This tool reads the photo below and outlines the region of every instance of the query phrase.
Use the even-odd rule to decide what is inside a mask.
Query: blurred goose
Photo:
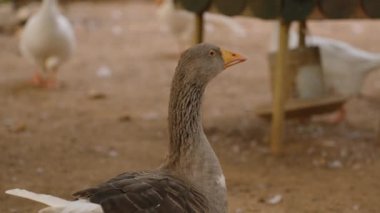
[[[173,0],[155,0],[159,6],[157,12],[158,17],[164,28],[169,31],[176,36],[177,39],[181,48],[191,45],[193,41],[193,37],[195,29],[195,15],[189,11],[177,9],[175,7]],[[245,29],[236,22],[230,18],[225,16],[208,13],[205,13],[205,20],[206,30],[210,30],[215,25],[225,26],[239,37],[245,37],[246,33]]]
[[[324,37],[312,35],[308,35],[306,38],[306,46],[315,46],[319,47],[320,51],[324,84],[324,90],[330,94],[341,95],[347,97],[359,96],[366,76],[372,71],[380,68],[380,53],[373,53],[359,49],[342,41]],[[289,49],[294,49],[298,47],[299,43],[299,35],[295,31],[291,30],[289,32],[289,43],[288,45]],[[333,118],[329,121],[333,123],[338,123],[344,120],[346,116],[346,111],[343,106],[339,111],[336,117]],[[276,25],[275,32],[271,42],[270,51],[273,52],[277,50],[277,39],[280,26]]]
[[[79,200],[69,201],[48,195],[37,194],[19,189],[9,190],[5,193],[41,202],[49,206],[39,212],[61,213],[66,212],[86,213],[145,212],[189,213],[198,212],[223,213],[227,212],[227,193],[225,180],[221,166],[216,155],[208,141],[203,129],[200,110],[204,91],[208,83],[217,75],[226,68],[246,60],[245,58],[237,54],[219,48],[210,44],[200,44],[189,49],[182,54],[177,66],[172,83],[169,106],[169,129],[170,141],[169,152],[166,162],[159,168],[151,171],[139,172],[128,172],[115,177],[98,186],[80,191],[73,195]]]
[[[35,73],[33,81],[36,85],[44,87],[57,87],[56,73],[60,65],[67,60],[72,53],[75,46],[75,39],[73,30],[68,20],[60,12],[57,5],[57,0],[43,0],[41,7],[37,13],[29,19],[21,36],[20,45],[21,54],[30,61],[38,65],[41,70]]]
[[[306,46],[317,46],[320,48],[322,67],[325,84],[325,90],[335,94],[346,96],[356,96],[360,94],[365,77],[372,71],[380,68],[380,54],[376,53],[373,53],[359,49],[342,41],[314,35],[308,35],[306,38]],[[298,47],[299,38],[297,33],[291,30],[289,32],[289,49],[294,49]],[[277,47],[278,27],[276,25],[275,35],[273,38],[270,49],[271,52],[276,51]]]

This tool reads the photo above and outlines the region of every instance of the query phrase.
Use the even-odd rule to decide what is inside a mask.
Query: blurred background
[[[39,88],[30,84],[33,73],[38,67],[21,56],[19,45],[25,21],[40,8],[40,1],[12,1],[0,0],[0,191],[15,187],[70,198],[71,192],[94,185],[124,171],[149,169],[159,166],[166,154],[168,143],[167,120],[167,108],[171,79],[180,54],[190,43],[192,31],[186,31],[188,37],[183,39],[171,27],[159,2],[150,0],[99,1],[59,0],[61,12],[68,18],[74,29],[76,40],[76,49],[69,59],[58,69],[59,88],[51,89]],[[370,54],[371,72],[365,72],[358,93],[350,97],[345,104],[346,118],[339,122],[328,122],[330,115],[319,115],[310,120],[287,120],[285,127],[285,140],[282,156],[276,157],[271,155],[268,143],[271,122],[256,115],[256,108],[272,100],[268,55],[277,37],[278,25],[273,21],[239,16],[232,18],[222,17],[216,18],[212,16],[205,26],[205,41],[239,52],[249,58],[245,63],[231,68],[215,79],[207,88],[203,111],[203,117],[206,133],[223,166],[228,188],[230,212],[238,213],[251,212],[360,212],[367,213],[378,212],[380,191],[380,160],[379,156],[380,136],[380,59],[380,21],[372,19],[330,21],[326,20],[310,21],[308,25],[310,34],[344,42]],[[43,206],[33,202],[8,196],[0,192],[0,212],[20,213],[34,212]],[[191,20],[180,25],[191,27]],[[329,59],[343,55],[338,52]],[[344,63],[352,61],[349,57]]]

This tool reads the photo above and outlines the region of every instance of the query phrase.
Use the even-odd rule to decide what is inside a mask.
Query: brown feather
[[[192,185],[169,174],[159,171],[153,172],[142,172],[124,173],[94,188],[91,188],[74,193],[75,198],[86,198],[93,202],[101,205],[105,213],[125,213],[150,212],[154,213],[165,212],[188,213],[198,213],[207,212],[207,199]]]

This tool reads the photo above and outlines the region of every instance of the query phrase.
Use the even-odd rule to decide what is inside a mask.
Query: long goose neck
[[[194,146],[201,141],[200,139],[203,132],[203,127],[201,121],[201,115],[200,108],[205,87],[199,83],[184,82],[179,73],[173,79],[171,92],[169,106],[169,132],[170,138],[169,157],[169,161],[173,163],[181,161],[181,158],[185,157],[187,152],[191,151]]]
[[[184,72],[177,72],[173,80],[170,98],[169,109],[169,128],[170,140],[169,155],[167,161],[162,167],[168,169],[188,180],[197,187],[200,191],[208,199],[210,206],[210,212],[214,212],[223,213],[227,212],[227,195],[223,172],[218,159],[207,139],[203,129],[200,108],[201,108],[202,98],[206,84],[202,80],[186,82],[181,75]]]
[[[210,212],[214,212],[223,213],[227,212],[227,195],[223,172],[217,156],[208,141],[203,129],[200,109],[202,103],[202,99],[208,80],[194,72],[195,67],[187,63],[185,58],[178,66],[173,79],[170,97],[169,108],[169,127],[170,141],[169,154],[167,160],[161,168],[169,171],[176,175],[185,179],[196,186],[209,202]]]

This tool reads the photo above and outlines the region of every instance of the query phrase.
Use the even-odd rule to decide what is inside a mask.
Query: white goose
[[[69,58],[75,47],[75,36],[72,27],[67,18],[62,15],[58,9],[57,0],[43,0],[42,6],[36,14],[29,19],[21,36],[20,45],[20,49],[23,56],[33,63],[39,66],[42,72],[38,71],[34,74],[33,82],[38,86],[51,88],[57,86],[56,73],[60,65]]]
[[[370,72],[380,68],[380,53],[373,53],[359,49],[342,41],[324,37],[312,35],[308,35],[306,38],[306,46],[318,46],[320,49],[323,74],[324,74],[325,87],[325,91],[329,91],[335,94],[346,96],[356,96],[360,94],[364,79]],[[298,45],[299,40],[298,35],[295,31],[290,30],[289,35],[289,49],[295,49]],[[276,24],[276,29],[271,43],[270,50],[272,52],[276,51],[277,47],[278,27]]]
[[[340,95],[347,97],[352,97],[359,96],[366,76],[372,71],[380,68],[380,53],[373,53],[359,49],[345,42],[329,38],[312,35],[308,35],[306,38],[306,46],[318,46],[320,51],[325,89],[324,90],[331,94]],[[289,49],[294,49],[298,47],[299,41],[299,35],[295,31],[291,30],[289,32],[289,41],[288,45]],[[277,50],[277,46],[279,27],[277,23],[272,39],[270,47],[270,51],[273,52]],[[343,106],[339,111],[337,116],[330,121],[336,123],[343,121],[345,119],[346,113],[345,109]]]

